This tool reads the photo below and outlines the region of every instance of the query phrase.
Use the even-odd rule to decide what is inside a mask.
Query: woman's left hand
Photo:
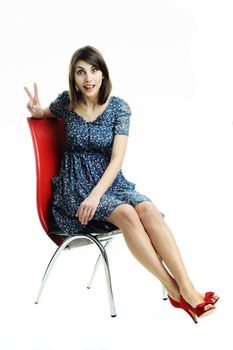
[[[88,223],[93,217],[100,200],[100,197],[96,195],[91,193],[80,205],[76,213],[76,217],[77,217],[81,224],[85,225],[89,224]]]

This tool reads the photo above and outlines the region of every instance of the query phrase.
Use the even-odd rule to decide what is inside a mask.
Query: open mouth
[[[85,85],[84,88],[88,91],[92,90],[95,86],[96,85],[91,84],[93,85]]]

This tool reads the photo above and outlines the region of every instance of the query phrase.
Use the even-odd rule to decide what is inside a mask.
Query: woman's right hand
[[[34,97],[26,86],[24,89],[26,92],[29,98],[29,102],[27,104],[27,108],[30,112],[32,117],[36,117],[40,118],[44,117],[44,113],[40,103],[39,101],[38,92],[38,88],[36,83],[34,83]]]

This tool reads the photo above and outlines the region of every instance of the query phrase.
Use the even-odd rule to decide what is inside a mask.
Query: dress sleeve
[[[125,135],[129,135],[130,118],[131,114],[131,110],[129,106],[125,101],[120,99],[119,103],[119,107],[117,110],[115,121],[114,131],[114,135],[118,134]]]
[[[51,112],[52,113],[56,116],[62,119],[64,119],[67,113],[69,107],[69,103],[70,103],[68,91],[65,91],[58,95],[58,97],[50,104],[49,108]]]

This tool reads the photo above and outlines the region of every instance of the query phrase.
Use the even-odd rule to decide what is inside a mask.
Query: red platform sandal
[[[181,295],[180,300],[180,307],[188,313],[195,323],[198,323],[197,318],[198,317],[203,317],[209,315],[215,311],[215,307],[212,302],[209,301],[208,297],[205,296],[205,298],[202,303],[199,304],[195,307],[193,307],[185,301],[185,300]],[[205,310],[205,306],[207,305],[212,305],[213,307],[207,310]]]
[[[198,323],[197,318],[198,317],[203,317],[208,315],[212,313],[215,309],[215,307],[212,307],[212,308],[208,310],[204,310],[205,306],[210,304],[214,305],[219,299],[218,295],[214,300],[213,296],[216,294],[213,292],[205,292],[205,297],[202,303],[198,304],[194,309],[190,304],[188,304],[181,295],[180,300],[180,302],[176,301],[168,295],[168,298],[170,302],[173,307],[182,309],[188,313],[188,314],[196,324]]]
[[[173,307],[182,309],[188,313],[188,314],[192,319],[195,323],[198,323],[195,317],[194,318],[191,312],[187,310],[182,307],[181,306],[180,302],[176,301],[173,299],[168,295],[168,298],[170,302]]]

